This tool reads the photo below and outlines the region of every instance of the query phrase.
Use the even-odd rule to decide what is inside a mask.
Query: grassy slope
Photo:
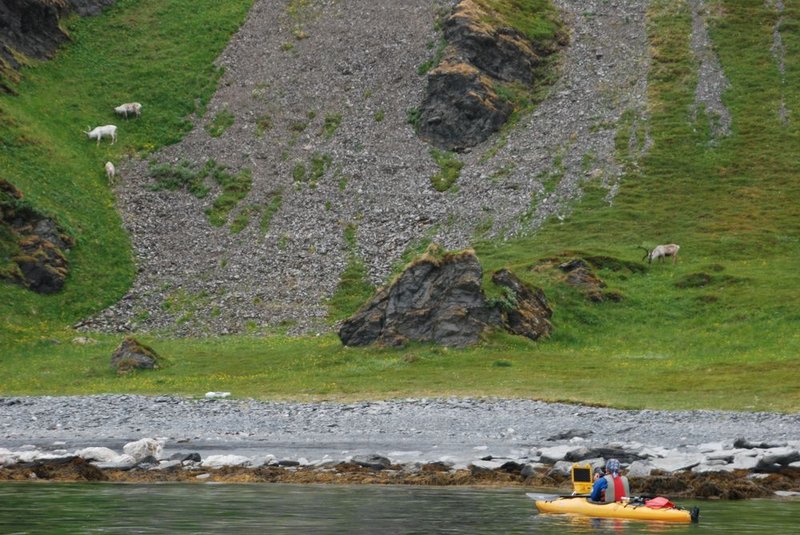
[[[781,86],[770,50],[775,16],[762,6],[743,7],[737,2],[725,2],[725,16],[711,29],[732,87],[724,98],[733,115],[733,135],[717,144],[712,141],[707,120],[691,121],[695,76],[687,38],[692,19],[687,8],[677,9],[675,2],[656,2],[650,14],[649,30],[655,59],[650,79],[651,134],[655,144],[637,174],[629,174],[613,207],[602,206],[602,192],[590,192],[569,220],[501,251],[489,245],[478,250],[489,268],[508,263],[520,270],[528,264],[523,251],[535,251],[538,256],[547,256],[570,248],[638,260],[634,244],[681,243],[681,261],[677,267],[656,265],[644,275],[606,272],[602,277],[628,297],[623,304],[559,309],[557,320],[565,324],[554,339],[573,348],[603,347],[622,387],[687,391],[701,399],[738,395],[756,400],[756,396],[782,397],[785,407],[800,407],[800,313],[800,275],[794,266],[800,265],[800,170],[798,124],[781,125],[777,115],[781,88],[789,108],[797,110],[797,39],[784,31],[784,43],[787,48],[787,83]],[[645,384],[624,370],[640,367],[642,360],[666,372],[661,380],[670,380],[670,372],[680,373],[680,380],[670,385]],[[698,272],[712,275],[712,284],[683,290],[674,284]],[[796,26],[798,10],[784,14]]]
[[[734,120],[732,136],[714,143],[706,119],[692,120],[691,108],[696,77],[688,40],[692,20],[684,3],[655,1],[648,18],[654,58],[651,74],[649,132],[655,142],[646,159],[628,173],[612,208],[602,201],[605,191],[587,185],[587,195],[565,222],[549,225],[534,236],[500,244],[477,244],[486,271],[506,265],[531,282],[544,286],[555,308],[556,333],[550,341],[537,344],[499,334],[478,348],[461,351],[415,346],[399,350],[345,349],[333,335],[308,339],[231,337],[213,340],[145,340],[170,359],[167,369],[117,379],[107,367],[108,357],[119,337],[101,336],[93,346],[53,345],[51,338],[67,341],[72,333],[56,330],[15,342],[2,364],[11,373],[0,376],[1,393],[58,392],[71,393],[116,391],[199,394],[207,390],[229,390],[240,396],[291,398],[345,398],[423,395],[506,395],[589,402],[627,407],[714,408],[800,411],[800,274],[800,193],[797,121],[783,126],[775,115],[782,94],[788,108],[800,113],[798,66],[798,7],[786,7],[782,35],[786,53],[785,83],[781,83],[775,61],[770,54],[776,14],[759,3],[721,2],[723,15],[710,29],[732,88],[724,96]],[[679,265],[655,265],[642,274],[604,270],[599,275],[627,298],[621,303],[591,304],[544,273],[526,269],[538,259],[573,250],[637,261],[642,254],[633,247],[674,241],[682,245]],[[13,297],[58,322],[57,306],[17,291]],[[71,287],[60,300],[76,299],[65,320],[97,305]],[[674,284],[700,272],[712,277],[709,285],[683,289]],[[40,328],[15,308],[12,315],[22,329]],[[86,164],[100,182],[103,156]],[[118,289],[107,293],[105,302],[120,294],[127,281],[111,276]],[[32,80],[23,92],[35,91],[47,80]],[[624,157],[627,139],[620,139],[620,155]],[[36,112],[18,120],[35,121]],[[96,261],[107,270],[107,257]],[[83,143],[71,152],[87,151]],[[98,184],[98,199],[106,195]]]
[[[252,0],[216,0],[159,2],[155,0],[120,0],[101,17],[67,21],[73,43],[60,51],[57,59],[26,71],[23,82],[18,86],[19,97],[0,97],[0,175],[14,183],[36,207],[56,216],[78,240],[70,258],[72,274],[63,293],[45,298],[11,285],[0,284],[0,336],[7,342],[12,339],[24,340],[71,323],[118,300],[130,286],[134,273],[129,243],[114,207],[103,169],[106,160],[118,161],[128,154],[144,154],[160,146],[178,141],[191,127],[188,117],[202,108],[215,89],[219,73],[212,63],[245,17]],[[118,124],[118,142],[112,146],[107,140],[98,147],[81,133],[87,125]],[[129,121],[114,116],[114,106],[134,100],[143,102],[143,118]],[[93,39],[96,34],[114,38]]]

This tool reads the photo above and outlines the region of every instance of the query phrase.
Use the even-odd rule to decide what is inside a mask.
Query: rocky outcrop
[[[561,263],[558,267],[560,271],[564,273],[564,282],[569,285],[577,288],[583,292],[587,299],[596,302],[601,302],[609,300],[614,301],[621,301],[622,297],[619,293],[605,291],[606,283],[596,274],[592,268],[585,260],[578,258]]]
[[[492,281],[502,289],[503,298],[489,301],[481,288],[482,268],[473,250],[440,255],[435,245],[424,255],[410,264],[394,283],[379,290],[367,304],[341,325],[339,335],[344,345],[359,346],[375,343],[383,345],[399,346],[411,341],[432,342],[446,346],[461,347],[475,344],[483,333],[494,327],[504,327],[509,331],[535,340],[550,333],[553,327],[548,320],[552,314],[543,292],[539,289],[532,290],[508,270],[501,270],[493,275]]]
[[[0,236],[8,249],[7,254],[9,260],[5,266],[0,265],[0,277],[24,286],[33,291],[44,294],[51,294],[61,290],[69,273],[67,253],[74,244],[74,240],[58,226],[56,222],[40,213],[24,201],[22,193],[9,182],[0,178]]]
[[[0,89],[11,90],[4,80],[16,80],[16,70],[20,68],[27,57],[39,59],[49,59],[57,48],[70,38],[60,24],[61,19],[74,11],[82,16],[95,15],[99,14],[104,6],[112,4],[116,0],[0,0]]]
[[[557,50],[551,43],[536,43],[508,23],[500,14],[493,12],[487,3],[473,0],[462,0],[443,24],[443,32],[447,45],[442,62],[429,73],[427,92],[420,109],[418,132],[423,139],[442,149],[458,151],[478,144],[486,139],[506,122],[515,107],[505,98],[498,96],[497,84],[516,83],[529,88],[540,75],[544,58]]]
[[[428,253],[415,261],[390,285],[379,290],[367,304],[341,326],[339,336],[344,345],[359,346],[375,343],[391,346],[400,346],[410,341],[432,342],[446,346],[461,347],[476,343],[483,332],[499,322],[499,315],[495,309],[489,306],[481,289],[482,269],[473,251],[469,250],[459,253],[449,253],[438,259],[430,248]]]
[[[0,42],[3,59],[15,68],[20,66],[17,60],[18,54],[23,54],[30,57],[41,59],[49,58],[54,50],[62,43],[68,39],[66,32],[59,26],[59,21],[69,10],[68,4],[63,0],[0,0]]]
[[[111,358],[111,366],[115,369],[118,374],[125,374],[137,369],[156,369],[160,367],[159,363],[160,358],[156,352],[151,348],[139,342],[134,337],[126,337],[114,352]]]
[[[491,455],[455,463],[447,460],[405,460],[375,453],[350,456],[329,457],[313,460],[300,456],[295,459],[260,453],[247,455],[215,454],[205,456],[180,449],[167,457],[163,455],[161,439],[145,438],[125,445],[121,455],[108,447],[88,447],[72,452],[65,449],[44,450],[28,445],[16,451],[0,448],[0,480],[17,480],[161,482],[173,481],[255,482],[381,484],[518,486],[572,490],[570,475],[574,457],[593,467],[603,467],[610,453],[620,461],[637,495],[661,495],[679,498],[743,499],[774,496],[791,497],[799,495],[800,466],[790,459],[800,457],[796,446],[783,446],[778,457],[769,450],[753,452],[753,459],[780,458],[781,462],[766,470],[757,467],[739,468],[718,459],[735,454],[728,444],[701,447],[707,452],[655,451],[638,446],[597,448],[588,453],[606,452],[606,456],[574,456],[575,452],[586,448],[566,445],[558,448],[533,447],[518,457],[498,457]],[[686,458],[694,458],[690,464],[682,461]],[[183,444],[172,444],[183,449]]]
[[[530,268],[536,271],[553,271],[557,273],[556,280],[577,289],[589,300],[597,303],[610,301],[617,302],[624,300],[624,296],[619,292],[607,289],[607,284],[596,272],[600,270],[606,270],[616,272],[622,271],[631,274],[642,273],[647,269],[640,263],[634,262],[606,256],[590,255],[582,255],[572,252],[566,252],[557,257],[540,260],[538,264]]]
[[[552,331],[553,327],[549,320],[552,316],[552,311],[549,306],[543,291],[538,288],[532,289],[524,283],[515,275],[506,269],[502,269],[492,274],[492,283],[506,290],[506,295],[510,302],[504,306],[499,307],[503,325],[511,333],[528,337],[534,340],[548,336]]]
[[[513,110],[512,105],[498,96],[490,78],[482,74],[479,69],[469,64],[448,59],[429,74],[427,93],[421,109],[419,133],[425,140],[440,148],[451,150],[460,150],[480,143],[504,124]]]

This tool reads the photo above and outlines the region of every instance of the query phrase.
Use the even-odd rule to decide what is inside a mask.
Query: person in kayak
[[[606,475],[597,479],[593,485],[590,500],[596,502],[610,503],[620,501],[625,497],[630,497],[630,487],[627,477],[620,475],[620,462],[616,459],[611,458],[607,461],[605,469]]]

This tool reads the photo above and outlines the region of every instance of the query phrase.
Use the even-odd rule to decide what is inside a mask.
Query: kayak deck
[[[677,507],[652,508],[640,503],[625,502],[603,503],[590,502],[586,497],[577,497],[556,496],[546,499],[540,499],[544,496],[528,494],[534,501],[536,508],[543,513],[572,514],[602,518],[617,518],[641,520],[650,520],[668,522],[696,522],[699,515],[698,509],[691,511]]]

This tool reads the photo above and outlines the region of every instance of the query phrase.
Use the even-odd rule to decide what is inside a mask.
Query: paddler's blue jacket
[[[613,497],[615,493],[613,492],[606,492],[604,497],[602,492],[609,488],[609,484],[614,485],[612,475],[607,475],[594,482],[590,498],[591,501],[600,502],[610,502],[614,501]],[[623,489],[620,495],[630,496],[628,479],[624,476],[620,476],[623,485]],[[612,491],[614,490],[612,486]]]

